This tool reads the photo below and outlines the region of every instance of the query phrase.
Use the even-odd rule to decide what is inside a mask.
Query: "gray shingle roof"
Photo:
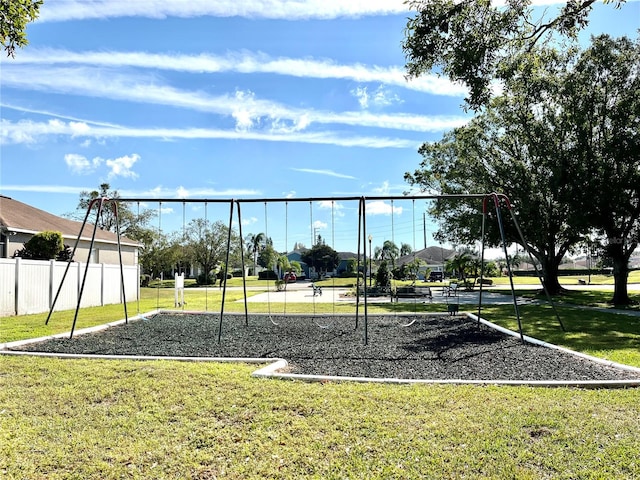
[[[61,232],[64,239],[76,239],[83,223],[60,217],[18,201],[6,196],[0,195],[0,228],[15,232],[35,234],[47,230]],[[96,240],[108,243],[117,243],[117,234],[99,229],[96,232]],[[90,240],[93,233],[94,225],[87,223],[82,232],[82,239]],[[132,245],[138,245],[138,243],[125,237],[121,237],[121,244]]]
[[[438,246],[432,246],[421,250],[417,250],[407,255],[400,257],[396,260],[396,265],[400,266],[413,261],[415,257],[423,260],[428,265],[442,265],[451,257],[455,254],[455,251],[453,250]]]

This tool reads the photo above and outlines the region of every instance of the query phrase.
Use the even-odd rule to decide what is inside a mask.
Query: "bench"
[[[442,292],[442,296],[446,296],[448,297],[453,296],[457,296],[458,290],[458,284],[456,283],[451,283],[450,285],[443,287]]]
[[[433,300],[433,295],[430,287],[408,286],[403,287],[397,287],[395,293],[396,302],[398,298],[428,298],[429,300]]]

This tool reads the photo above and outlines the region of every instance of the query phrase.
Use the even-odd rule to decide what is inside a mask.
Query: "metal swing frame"
[[[434,200],[444,199],[453,200],[477,199],[482,202],[483,215],[481,237],[482,248],[481,259],[481,270],[478,306],[478,324],[481,316],[484,270],[485,236],[485,227],[489,201],[494,203],[502,245],[506,259],[515,314],[517,319],[520,338],[524,341],[521,317],[513,283],[511,266],[507,254],[507,247],[501,210],[503,206],[507,208],[521,240],[531,259],[533,258],[518,224],[508,198],[502,193],[483,194],[395,196],[357,197],[332,197],[288,199],[276,198],[254,199],[187,199],[129,198],[101,198],[92,200],[88,208],[79,234],[73,249],[72,258],[75,253],[88,218],[97,201],[97,219],[105,203],[112,203],[118,219],[117,202],[146,202],[173,203],[229,203],[229,218],[225,267],[222,289],[222,299],[218,327],[218,344],[221,340],[229,263],[234,208],[236,204],[240,234],[240,244],[242,267],[244,272],[244,249],[242,237],[241,203],[265,202],[265,207],[269,202],[316,201],[358,201],[358,206],[357,272],[361,271],[361,261],[367,259],[367,225],[366,204],[367,200],[391,200],[395,199]],[[360,289],[356,287],[356,302],[355,329],[359,328],[360,304],[364,305],[364,314],[363,343],[368,344],[368,300],[366,284],[360,302]],[[119,220],[116,225],[125,319],[126,323],[128,320],[120,237]],[[73,336],[88,270],[86,267],[79,294],[70,338]],[[564,332],[564,328],[549,292],[536,265],[536,271],[549,301],[553,307],[557,319]],[[64,274],[45,323],[48,324],[71,263],[70,259]],[[248,311],[246,281],[243,276],[245,316],[245,325],[248,325]],[[92,253],[97,225],[96,220],[90,244],[88,264]]]

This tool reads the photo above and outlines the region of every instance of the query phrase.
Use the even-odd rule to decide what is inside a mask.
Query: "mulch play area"
[[[208,357],[282,358],[289,361],[289,373],[355,377],[443,380],[578,381],[603,381],[640,379],[640,373],[614,368],[547,347],[521,342],[519,338],[504,334],[464,316],[430,315],[416,317],[403,315],[368,315],[367,344],[364,343],[364,319],[361,314],[356,327],[355,317],[324,315],[250,315],[246,326],[244,315],[225,314],[218,343],[219,314],[160,313],[142,320],[136,320],[95,333],[51,340],[22,346],[19,350],[82,354]]]

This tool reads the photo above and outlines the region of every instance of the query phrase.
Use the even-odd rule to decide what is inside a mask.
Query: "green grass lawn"
[[[292,382],[254,379],[249,376],[255,366],[201,363],[67,360],[20,357],[0,357],[0,473],[7,479],[137,479],[216,478],[248,479],[277,478],[467,478],[562,479],[637,478],[640,474],[637,453],[640,449],[640,390],[616,390],[541,389],[524,387],[430,386],[405,386]]]
[[[588,479],[640,477],[640,389],[627,390],[434,385],[406,386],[375,384],[286,382],[251,378],[256,365],[176,362],[70,360],[0,356],[0,479],[153,479],[370,478],[531,478]],[[525,334],[615,361],[640,366],[640,318],[561,306],[557,307],[568,330],[562,333],[549,306],[522,306],[521,311]],[[47,328],[43,326],[46,315],[0,318],[0,342],[69,330],[74,312],[56,312]],[[81,310],[77,328],[123,318],[121,305]],[[187,308],[220,311],[220,291],[187,291]],[[143,289],[139,310],[173,307],[173,290]],[[512,305],[483,307],[483,317],[513,329],[517,328]],[[443,310],[444,304],[389,304],[370,304],[369,312]],[[243,311],[242,292],[228,291],[225,309]],[[309,309],[309,304],[288,304],[286,310]],[[332,304],[316,304],[317,311],[333,312]],[[129,303],[130,315],[138,311],[138,302]],[[265,304],[249,304],[257,312]],[[271,304],[274,310],[285,307],[280,303]]]

